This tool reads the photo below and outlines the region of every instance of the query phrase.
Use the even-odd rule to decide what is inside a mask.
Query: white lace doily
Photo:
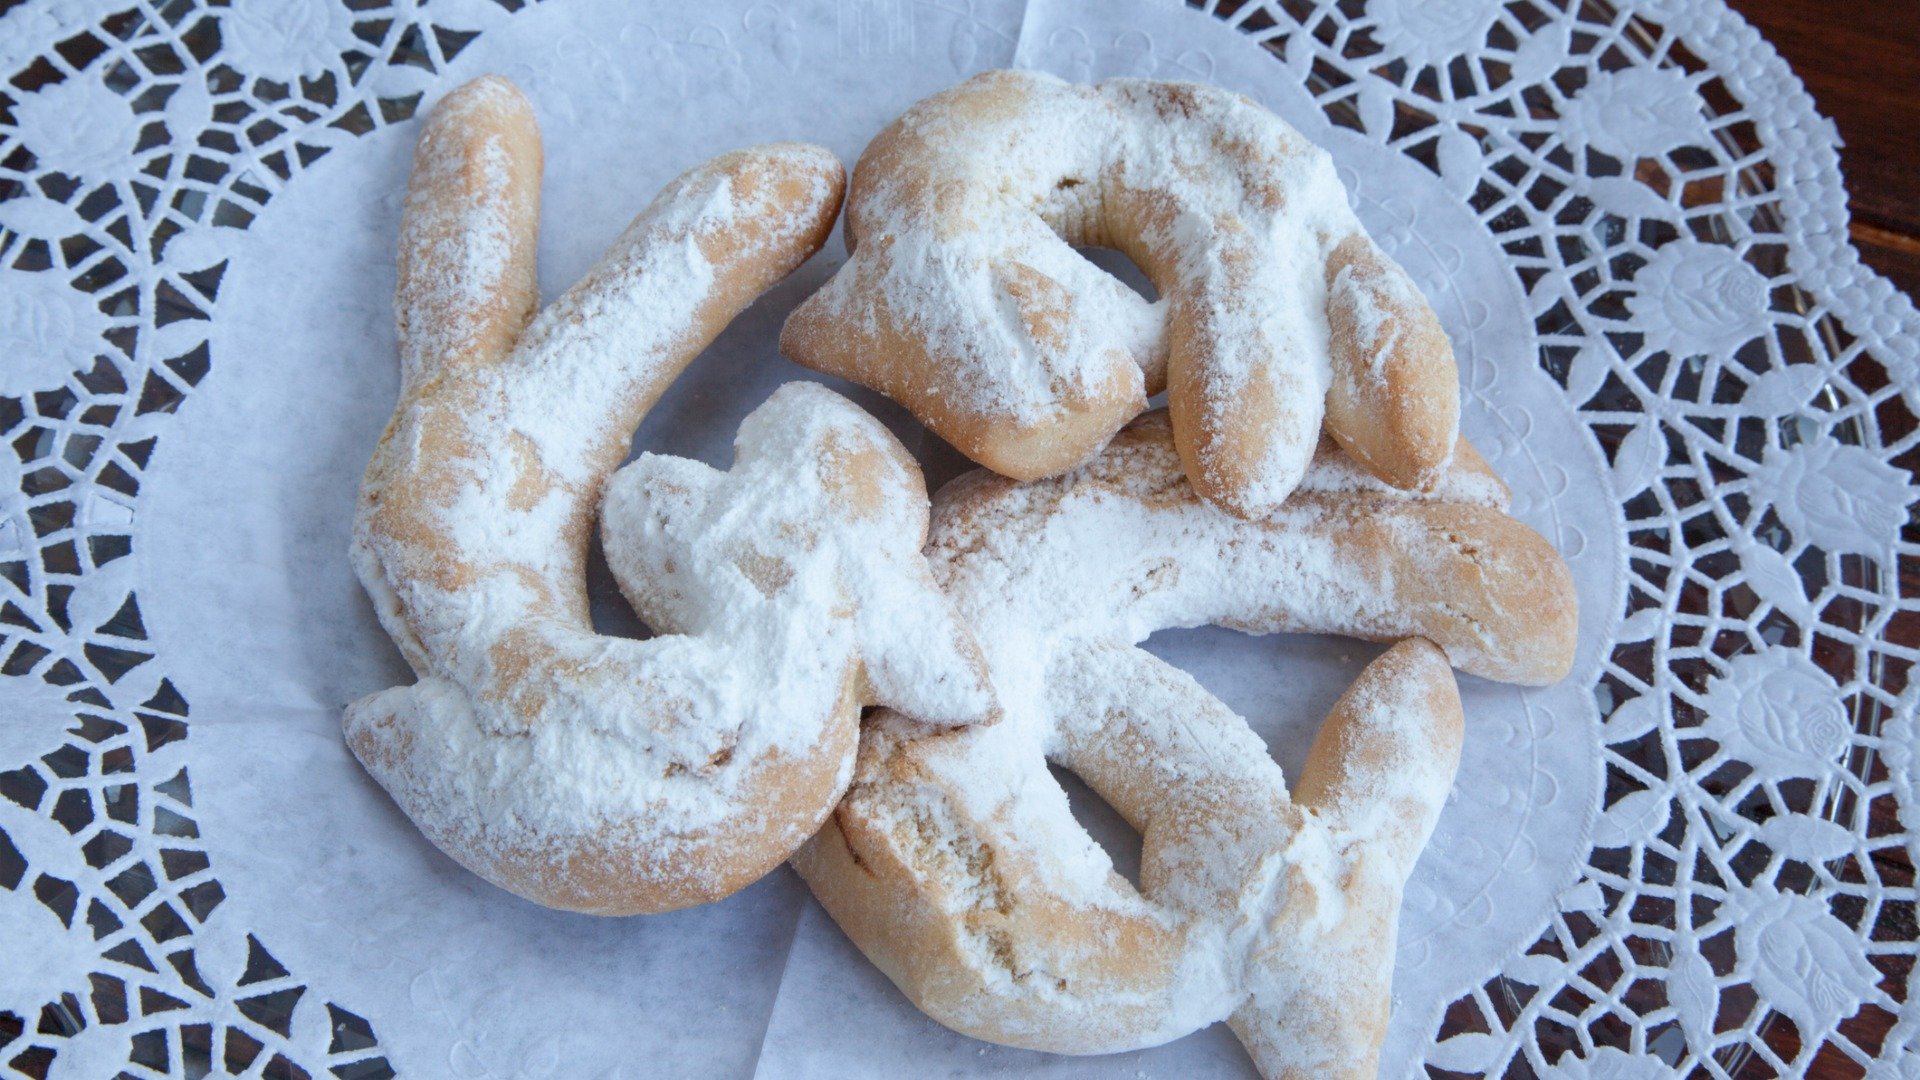
[[[1463,782],[1410,889],[1387,1062],[1394,1072],[1579,1076],[1798,1075],[1823,1053],[1884,1076],[1920,1077],[1908,978],[1915,958],[1914,663],[1920,607],[1898,581],[1912,571],[1920,315],[1849,247],[1833,131],[1768,45],[1715,1],[1261,0],[1184,9],[1147,0],[822,0],[788,7],[752,0],[637,13],[609,0],[25,1],[0,19],[0,621],[0,1072],[31,1076],[820,1075],[1045,1071],[1055,1075],[1246,1073],[1245,1056],[1217,1029],[1147,1054],[1074,1062],[984,1047],[925,1023],[846,943],[785,871],[722,905],[656,920],[595,920],[535,911],[435,857],[353,765],[338,740],[339,701],[401,678],[344,566],[345,522],[359,469],[392,401],[391,245],[415,111],[477,70],[502,70],[530,88],[550,135],[542,284],[565,285],[644,197],[694,156],[655,161],[650,149],[700,116],[714,148],[775,137],[827,139],[845,157],[904,103],[982,67],[1019,63],[1074,77],[1206,78],[1254,94],[1334,151],[1367,225],[1421,279],[1463,356],[1470,433],[1514,485],[1520,515],[1561,544],[1581,585],[1583,646],[1574,678],[1533,694],[1463,680],[1472,721]],[[1286,766],[1362,653],[1335,641],[1270,641],[1201,632],[1152,643],[1252,717]],[[765,361],[780,315],[832,269],[816,262],[743,318],[650,417],[642,444],[713,459],[766,387],[798,373]],[[885,403],[863,396],[944,477],[957,465]],[[578,177],[622,176],[620,199]]]

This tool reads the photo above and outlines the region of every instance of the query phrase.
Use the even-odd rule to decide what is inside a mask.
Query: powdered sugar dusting
[[[1200,84],[1119,79],[1082,87],[1034,72],[988,72],[915,105],[871,144],[857,169],[848,208],[849,263],[790,319],[784,341],[801,362],[874,385],[899,398],[978,460],[1021,477],[1053,471],[1026,442],[1053,437],[1072,444],[1047,448],[1045,462],[1070,461],[1109,435],[1090,418],[1130,417],[1166,381],[1208,496],[1247,514],[1279,504],[1301,478],[1318,438],[1336,363],[1326,267],[1341,243],[1364,235],[1327,153],[1248,98]],[[1071,245],[1117,247],[1142,267],[1164,299],[1151,305],[1077,254]],[[1394,298],[1370,292],[1373,375],[1397,383],[1384,361],[1395,334],[1378,304]],[[1425,305],[1401,274],[1387,274],[1413,306]],[[1333,288],[1354,294],[1353,277],[1336,275]],[[1073,435],[1047,428],[1072,423]]]
[[[1473,545],[1501,543],[1480,524],[1505,491],[1469,450],[1430,493],[1412,494],[1388,487],[1325,446],[1292,500],[1257,522],[1231,517],[1202,502],[1185,480],[1164,412],[1140,418],[1089,464],[1056,480],[1019,484],[978,472],[938,493],[928,550],[936,573],[980,638],[1005,716],[999,725],[925,739],[893,714],[872,725],[845,814],[886,836],[926,889],[914,901],[938,905],[957,935],[965,969],[917,973],[928,984],[978,987],[921,1001],[946,1023],[999,1040],[1089,1053],[1160,1043],[1234,1013],[1267,1017],[1331,977],[1326,958],[1342,956],[1340,972],[1388,974],[1400,888],[1445,798],[1458,757],[1458,706],[1446,660],[1495,675],[1523,673],[1510,657],[1525,625],[1505,594],[1530,583],[1497,580],[1431,592],[1429,582],[1479,565]],[[1335,713],[1334,739],[1314,757],[1340,766],[1339,780],[1297,806],[1276,766],[1248,725],[1186,675],[1136,647],[1155,630],[1210,622],[1252,631],[1307,630],[1389,639],[1428,635],[1446,646],[1404,641],[1369,668]],[[1142,894],[1112,872],[1111,862],[1075,822],[1046,761],[1075,770],[1143,833]],[[1017,928],[1059,904],[1132,943],[1129,980],[1094,979],[1071,931],[1060,940]],[[1426,520],[1442,521],[1443,542],[1419,533]],[[1392,533],[1390,543],[1359,536],[1370,527]]]
[[[803,841],[849,776],[857,703],[872,683],[884,699],[950,724],[991,717],[993,706],[973,644],[932,582],[917,549],[925,528],[926,492],[909,456],[877,423],[822,388],[788,388],[744,424],[734,473],[648,455],[616,490],[607,548],[625,590],[665,636],[641,642],[594,635],[586,617],[583,554],[602,485],[646,407],[732,313],[810,254],[827,232],[840,191],[840,164],[822,148],[782,143],[722,157],[685,175],[664,190],[586,277],[533,321],[505,357],[437,355],[444,337],[406,341],[417,367],[365,480],[354,563],[421,680],[353,704],[344,719],[354,752],[431,838],[482,875],[541,901],[594,910],[644,910],[708,899],[744,882]],[[452,125],[474,151],[448,167],[430,144],[422,153],[404,235],[445,232],[445,241],[406,251],[419,273],[402,281],[402,333],[416,329],[406,311],[466,304],[501,271],[499,229],[517,227],[506,246],[530,243],[532,223],[460,208],[476,187],[484,202],[515,167],[511,131],[486,135],[486,82],[428,125]]]
[[[1399,341],[1400,329],[1389,307],[1380,303],[1375,288],[1362,287],[1354,265],[1341,267],[1332,286],[1332,303],[1349,307],[1354,314],[1357,323],[1355,336],[1366,359],[1364,370],[1376,379],[1383,378],[1387,361]]]
[[[1406,500],[1443,502],[1479,505],[1504,512],[1511,504],[1511,494],[1502,480],[1483,464],[1450,461],[1431,488],[1423,491],[1411,491],[1395,487],[1383,481],[1334,448],[1330,441],[1323,441],[1308,471],[1295,491],[1302,493],[1369,493]]]
[[[522,95],[502,79],[480,79],[450,96],[433,118],[415,151],[415,181],[408,191],[402,239],[402,304],[397,306],[403,382],[410,383],[436,364],[471,356],[483,347],[484,334],[516,332],[529,314],[533,300],[533,225],[537,210],[538,146],[534,139],[531,167],[517,173],[509,141],[516,137],[516,125],[530,124],[531,108]],[[452,188],[465,196],[454,200],[436,196]]]
[[[1122,357],[1151,372],[1163,352],[1164,303],[1151,305],[1073,251],[1071,245],[1120,247],[1146,268],[1164,293],[1196,288],[1209,296],[1242,288],[1251,298],[1242,311],[1219,308],[1223,339],[1217,374],[1221,394],[1236,393],[1273,348],[1294,353],[1304,393],[1324,395],[1328,380],[1324,295],[1318,272],[1334,241],[1359,229],[1327,157],[1272,114],[1245,99],[1206,87],[1118,80],[1081,88],[1035,72],[996,72],[914,107],[896,125],[918,156],[862,162],[848,216],[856,256],[822,293],[822,303],[873,331],[897,319],[935,355],[960,359],[950,374],[967,407],[1043,421],[1061,400],[1098,389]],[[1029,267],[1057,286],[1066,334],[1039,341],[1018,319],[1009,319],[1005,266]],[[947,98],[979,83],[994,100],[977,110],[941,108]],[[1169,117],[1167,85],[1204,102],[1186,123]],[[1222,253],[1237,244],[1259,252],[1249,267],[1259,280],[1240,280],[1250,265],[1230,265]],[[1276,206],[1247,189],[1252,181],[1286,193]],[[1136,234],[1116,231],[1123,220]]]
[[[765,749],[803,753],[820,734],[800,721],[830,711],[841,692],[848,656],[862,656],[878,702],[899,707],[933,724],[954,725],[980,719],[994,710],[966,631],[934,582],[918,547],[926,531],[927,503],[917,472],[881,425],[842,397],[814,384],[794,383],[782,387],[741,424],[734,468],[725,473],[686,459],[647,454],[615,475],[606,491],[602,524],[609,564],[637,612],[658,632],[699,636],[731,655],[740,695],[721,710],[734,718],[737,752],[752,756]]]

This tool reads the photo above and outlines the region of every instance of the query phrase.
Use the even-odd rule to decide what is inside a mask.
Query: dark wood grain
[[[1821,112],[1834,120],[1844,141],[1842,167],[1854,221],[1852,235],[1866,262],[1911,294],[1920,297],[1920,6],[1909,0],[1875,3],[1856,0],[1729,0],[1782,54],[1813,95]]]

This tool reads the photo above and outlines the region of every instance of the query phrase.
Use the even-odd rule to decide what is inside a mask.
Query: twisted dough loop
[[[975,461],[1017,480],[1052,476],[1085,460],[1165,386],[1186,474],[1204,497],[1239,516],[1256,517],[1279,505],[1306,470],[1323,426],[1365,468],[1397,487],[1419,489],[1436,481],[1456,440],[1459,404],[1453,353],[1431,309],[1402,269],[1372,243],[1353,216],[1327,154],[1247,98],[1208,86],[1123,79],[1077,87],[1040,73],[1002,71],[983,74],[917,104],[874,139],[856,167],[846,218],[848,264],[788,319],[780,345],[796,361],[886,392]],[[1074,252],[1072,245],[1119,248],[1141,266],[1165,301],[1150,305]]]
[[[1400,892],[1438,816],[1458,763],[1463,728],[1458,695],[1441,652],[1414,638],[1378,658],[1331,711],[1309,756],[1307,778],[1293,797],[1257,735],[1189,677],[1136,648],[1108,645],[1077,656],[1082,676],[1066,683],[1084,694],[1063,713],[1055,761],[1082,777],[1142,835],[1140,889],[1116,877],[1092,889],[1063,885],[1029,837],[1060,835],[1067,810],[1059,792],[985,805],[967,790],[984,761],[994,761],[996,793],[1053,785],[1042,758],[958,734],[915,739],[892,714],[867,728],[853,786],[826,828],[795,856],[795,865],[834,918],[914,1002],[940,1022],[978,1038],[1057,1053],[1112,1053],[1156,1045],[1228,1017],[1266,1076],[1370,1076],[1386,1024]]]
[[[1169,417],[1156,412],[1136,420],[1087,466],[1056,480],[1021,485],[981,472],[960,479],[936,496],[929,557],[980,638],[1007,714],[998,726],[928,734],[887,713],[864,729],[854,783],[829,824],[794,860],[831,915],[916,1004],[946,1025],[988,1040],[1059,1052],[1104,1054],[1158,1043],[1228,1018],[1266,1076],[1371,1075],[1385,1029],[1400,892],[1438,816],[1458,763],[1462,716],[1448,662],[1489,677],[1536,684],[1563,676],[1573,659],[1572,578],[1544,540],[1504,514],[1506,490],[1465,443],[1430,494],[1397,492],[1326,446],[1287,505],[1260,521],[1243,521],[1212,511],[1182,478]],[[1188,676],[1135,647],[1156,629],[1212,622],[1256,632],[1309,630],[1399,642],[1370,665],[1330,714],[1291,793],[1257,735]],[[1128,885],[1074,822],[1047,762],[1074,770],[1143,836],[1140,889]]]
[[[421,135],[403,223],[397,311],[402,367],[401,400],[367,470],[357,517],[353,561],[385,625],[420,679],[351,704],[343,721],[354,754],[438,847],[486,879],[544,905],[607,914],[665,910],[721,897],[762,875],[808,836],[837,799],[850,770],[861,701],[890,701],[956,724],[992,711],[977,650],[941,598],[917,552],[926,525],[924,485],[902,448],[875,422],[824,389],[784,390],[742,427],[739,469],[707,485],[707,499],[767,525],[762,554],[788,570],[736,606],[731,622],[701,621],[700,595],[745,581],[742,550],[634,527],[641,550],[616,559],[625,588],[663,636],[640,642],[594,634],[584,586],[586,547],[603,484],[625,455],[632,430],[673,377],[752,299],[819,249],[842,195],[843,170],[827,150],[793,143],[726,154],[679,177],[633,222],[591,272],[534,320],[539,139],[530,104],[504,79],[484,78],[454,91],[432,113]],[[911,644],[938,657],[918,662],[929,683],[875,687],[866,669],[887,666],[886,643],[855,631],[855,581],[880,580],[930,608]],[[752,639],[770,650],[743,664],[737,639],[784,624],[808,633]],[[787,468],[769,477],[751,464],[774,452]],[[652,509],[643,489],[622,504],[642,518]],[[680,592],[679,608],[649,602],[661,589]]]

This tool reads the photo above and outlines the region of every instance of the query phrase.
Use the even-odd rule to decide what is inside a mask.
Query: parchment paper
[[[354,141],[298,176],[236,244],[212,344],[215,364],[161,443],[144,503],[143,602],[151,637],[192,708],[191,762],[199,820],[228,898],[215,915],[375,1022],[386,1053],[402,1073],[519,1076],[1251,1075],[1251,1064],[1222,1025],[1154,1050],[1109,1059],[1065,1059],[992,1047],[949,1032],[922,1016],[848,943],[787,868],[720,904],[666,916],[613,920],[543,911],[469,875],[425,842],[343,749],[338,712],[348,700],[410,678],[352,577],[345,555],[359,474],[394,402],[397,380],[390,311],[395,231],[415,124]],[[1620,610],[1622,567],[1612,501],[1578,497],[1601,483],[1605,467],[1533,360],[1532,322],[1498,248],[1440,177],[1329,124],[1281,66],[1232,30],[1171,5],[1076,0],[687,5],[636,12],[616,0],[569,0],[504,21],[461,55],[443,89],[482,72],[505,72],[530,93],[543,125],[547,158],[540,282],[549,297],[573,281],[666,180],[713,153],[754,142],[797,138],[827,144],[851,164],[874,131],[914,101],[977,70],[1017,63],[1080,79],[1125,74],[1207,79],[1254,95],[1334,151],[1365,221],[1426,287],[1457,345],[1469,398],[1465,428],[1517,491],[1519,515],[1562,545],[1575,569],[1588,628]],[[1463,677],[1470,731],[1461,783],[1409,891],[1386,1073],[1401,1074],[1433,1036],[1440,1008],[1536,934],[1585,853],[1600,784],[1589,645],[1563,688],[1526,694]],[[1289,772],[1296,770],[1318,720],[1375,648],[1332,639],[1256,638],[1209,630],[1158,634],[1149,647],[1186,668],[1251,721]],[[838,241],[743,315],[668,393],[636,435],[635,447],[726,463],[737,422],[781,382],[814,377],[775,353],[783,315],[828,276],[844,256]],[[921,458],[933,487],[968,465],[884,398],[832,382],[889,424]],[[600,567],[592,584],[603,629],[640,632]],[[1087,817],[1123,867],[1137,854],[1109,811],[1087,798]]]

